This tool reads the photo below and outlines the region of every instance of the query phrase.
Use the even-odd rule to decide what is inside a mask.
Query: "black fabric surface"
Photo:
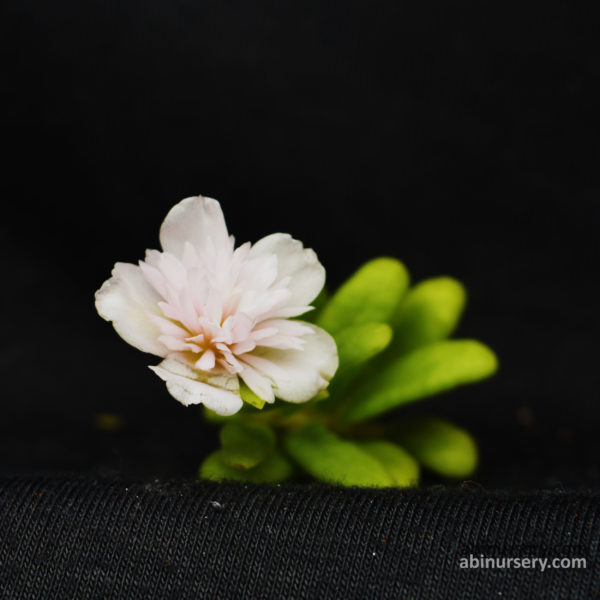
[[[0,233],[1,308],[0,363],[2,414],[0,421],[0,588],[4,598],[284,597],[289,598],[594,598],[600,594],[596,563],[600,440],[598,345],[600,146],[600,49],[593,7],[556,1],[510,5],[504,2],[305,2],[181,0],[108,3],[89,0],[7,0],[0,5],[2,84],[0,127],[3,145]],[[401,492],[343,490],[288,484],[273,488],[195,483],[198,464],[218,440],[196,409],[180,407],[146,366],[158,361],[126,345],[94,311],[93,296],[116,261],[137,262],[148,248],[156,248],[159,224],[174,202],[198,192],[221,200],[229,228],[239,243],[279,231],[288,232],[318,252],[332,289],[367,259],[387,254],[405,261],[414,281],[447,273],[466,283],[470,302],[457,336],[481,339],[499,355],[500,371],[492,380],[413,405],[395,415],[425,413],[446,417],[471,431],[482,456],[470,483],[445,481],[425,472],[423,491]],[[580,544],[587,570],[463,572],[455,566],[462,543],[490,548],[503,556],[522,555],[539,542],[551,553],[560,545]],[[97,426],[99,413],[118,414],[120,426],[112,432]]]
[[[515,598],[576,599],[597,597],[600,584],[600,571],[597,567],[600,533],[600,508],[597,494],[557,492],[512,495],[474,491],[401,491],[343,490],[320,486],[285,485],[270,487],[223,484],[195,484],[135,483],[38,476],[3,478],[0,493],[0,522],[5,540],[0,554],[2,598],[52,599],[77,598],[181,599],[186,598],[333,598],[432,599],[443,598]],[[510,570],[460,569],[459,558],[484,552],[488,556],[586,557],[587,569],[514,569]]]

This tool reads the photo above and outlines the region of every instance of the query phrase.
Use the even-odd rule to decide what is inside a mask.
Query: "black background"
[[[333,288],[366,259],[385,254],[403,259],[415,280],[446,273],[463,280],[469,291],[469,306],[458,334],[486,341],[500,356],[501,372],[491,381],[425,402],[415,409],[443,414],[470,429],[481,444],[482,464],[474,480],[486,487],[592,486],[598,484],[598,302],[599,142],[596,116],[600,102],[600,56],[595,18],[569,2],[512,8],[505,3],[379,2],[279,2],[155,1],[123,2],[8,0],[2,6],[2,212],[0,236],[2,281],[0,464],[4,470],[70,470],[145,477],[192,476],[204,453],[216,440],[195,410],[179,406],[145,365],[157,362],[125,344],[95,312],[92,296],[117,260],[136,262],[147,248],[157,247],[158,228],[169,207],[184,197],[200,193],[220,199],[230,230],[241,243],[277,231],[289,232],[317,251]],[[99,432],[92,423],[97,412],[119,412],[126,424],[119,433]]]

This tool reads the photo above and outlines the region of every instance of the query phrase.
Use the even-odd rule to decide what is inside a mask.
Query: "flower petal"
[[[332,337],[321,328],[307,323],[301,323],[313,330],[314,335],[304,336],[305,344],[302,350],[282,350],[271,348],[259,347],[250,355],[255,355],[271,361],[285,373],[286,377],[278,378],[274,372],[269,373],[274,383],[274,390],[276,397],[290,402],[299,403],[308,401],[325,388],[337,369],[338,365],[338,357],[336,345]]]
[[[250,365],[266,377],[270,377],[272,379],[282,379],[287,378],[287,373],[273,362],[262,357],[250,354],[246,354],[243,358],[243,361]]]
[[[273,403],[275,399],[271,380],[248,364],[244,364],[242,371],[240,372],[240,376],[251,390],[266,402]]]
[[[317,295],[324,285],[325,279],[325,270],[319,261],[315,252],[311,249],[305,249],[300,241],[294,239],[288,234],[276,233],[261,239],[252,246],[249,255],[252,258],[267,254],[277,254],[278,266],[278,272],[276,282],[286,277],[291,277],[290,281],[286,287],[292,292],[291,298],[287,301],[286,306],[298,307],[308,305]]]
[[[159,314],[158,303],[160,299],[157,293],[146,280],[139,266],[127,263],[116,263],[112,272],[112,277],[105,282],[95,295],[95,302],[96,308],[101,317],[108,321],[112,321],[116,331],[126,342],[143,351],[163,357],[167,354],[167,349],[158,339],[161,333],[155,324],[148,318],[148,313]]]
[[[209,349],[204,351],[200,358],[196,361],[195,366],[198,370],[209,371],[214,368],[216,360],[214,352]]]
[[[218,256],[232,252],[232,245],[227,230],[224,218],[219,202],[213,199],[200,196],[185,198],[170,210],[162,224],[160,231],[160,242],[164,250],[174,254],[179,257],[183,257],[186,242],[190,242],[198,252],[200,256],[214,253]]]
[[[173,397],[186,406],[194,404],[203,404],[211,410],[222,416],[229,416],[239,411],[243,403],[240,396],[233,391],[194,379],[188,375],[195,375],[194,371],[176,360],[167,359],[158,365],[148,367],[166,382],[168,391]],[[236,378],[231,378],[226,382],[222,377],[224,385],[231,384],[231,380]]]

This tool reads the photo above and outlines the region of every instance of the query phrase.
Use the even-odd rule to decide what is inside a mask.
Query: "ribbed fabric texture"
[[[599,495],[589,493],[551,492],[510,495],[477,491],[439,489],[419,491],[353,490],[317,486],[285,485],[275,487],[204,483],[140,483],[28,475],[0,477],[0,598],[54,599],[305,598],[380,598],[384,599],[465,598],[594,598],[600,591],[600,572],[596,563],[600,536]],[[562,556],[587,558],[586,569],[460,569],[459,559],[470,554],[490,556]]]

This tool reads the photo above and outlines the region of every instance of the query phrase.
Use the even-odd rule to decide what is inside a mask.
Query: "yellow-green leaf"
[[[266,458],[274,448],[276,439],[273,431],[267,425],[236,420],[229,422],[221,429],[220,436],[222,447],[222,458],[229,466],[239,469],[249,469],[254,467]]]
[[[292,475],[294,470],[293,466],[287,458],[279,451],[275,448],[267,458],[255,467],[251,469],[237,469],[229,465],[223,461],[221,450],[214,452],[207,457],[202,464],[199,470],[199,478],[216,481],[227,480],[255,483],[273,483],[289,479]]]
[[[284,446],[289,455],[306,471],[315,478],[325,482],[347,486],[374,487],[386,487],[395,485],[393,480],[378,460],[354,443],[340,438],[320,424],[316,423],[311,423],[287,434],[284,439]]]
[[[349,326],[372,322],[389,322],[396,310],[403,295],[408,287],[409,277],[407,270],[401,262],[392,258],[383,257],[372,260],[361,267],[342,285],[323,308],[317,320],[317,324],[334,334]]]
[[[351,326],[342,330],[335,335],[339,358],[339,366],[335,377],[340,378],[353,369],[382,351],[387,347],[392,338],[392,329],[388,324],[375,322]]]
[[[400,424],[395,439],[417,458],[423,465],[440,474],[449,477],[463,478],[471,475],[477,466],[477,448],[475,442],[467,432],[444,420],[435,418],[419,418],[404,421]]]
[[[388,474],[392,479],[395,485],[399,487],[408,487],[417,486],[419,479],[419,464],[408,452],[398,445],[388,441],[382,440],[364,442],[360,444],[361,449],[367,452],[376,458],[381,463]]]
[[[464,286],[458,281],[449,277],[438,277],[421,282],[408,291],[394,319],[394,339],[391,350],[396,353],[403,353],[424,345],[446,338],[453,332],[457,325],[464,309],[466,301],[466,292]]]
[[[493,352],[482,343],[472,340],[446,340],[419,348],[396,359],[385,367],[377,376],[367,379],[353,392],[352,397],[342,409],[341,420],[347,422],[356,422],[368,419],[390,410],[398,406],[443,392],[458,386],[475,382],[492,375],[497,370],[497,359]]]
[[[260,410],[264,407],[265,401],[256,394],[242,381],[240,381],[240,395],[243,401],[251,405]]]

